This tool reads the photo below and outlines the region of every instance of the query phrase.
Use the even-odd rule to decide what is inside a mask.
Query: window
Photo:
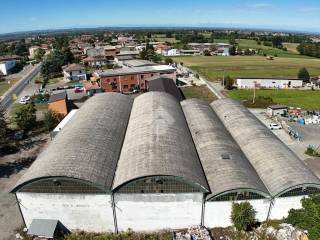
[[[145,78],[144,77],[144,75],[141,75],[141,79]]]
[[[155,76],[153,75],[155,74],[151,74],[151,77]]]
[[[141,87],[145,86],[143,85],[145,84],[141,83]]]
[[[134,80],[134,78],[135,77],[131,76],[131,80]]]
[[[128,85],[124,85],[124,89],[127,89],[128,87]]]

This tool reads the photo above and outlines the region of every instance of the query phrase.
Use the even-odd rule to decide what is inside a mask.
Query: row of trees
[[[61,68],[62,66],[73,62],[74,60],[73,54],[72,54],[68,45],[69,38],[65,37],[57,37],[53,43],[54,51],[47,55],[45,60],[43,62],[41,69],[41,73],[43,77],[43,85],[47,85],[46,84],[50,78],[54,77],[55,75],[60,74],[62,70]],[[39,56],[40,58],[42,53],[40,53]]]
[[[314,57],[320,58],[320,43],[312,43],[307,42],[300,44],[297,48],[298,52],[302,55],[304,55]]]

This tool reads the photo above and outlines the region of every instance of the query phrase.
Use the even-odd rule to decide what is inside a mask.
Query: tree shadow
[[[9,162],[4,164],[0,164],[0,178],[8,178],[13,174],[15,174],[26,168],[30,167],[36,158],[35,155],[34,157],[22,158],[13,162]]]

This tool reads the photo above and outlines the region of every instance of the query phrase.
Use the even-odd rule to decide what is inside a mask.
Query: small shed
[[[27,234],[33,237],[38,237],[42,239],[55,239],[59,238],[68,233],[70,233],[71,232],[58,221],[59,220],[46,219],[33,219],[31,224],[28,230]]]
[[[56,113],[62,118],[68,114],[67,95],[68,94],[64,91],[56,94],[52,94],[49,99],[48,102],[48,110]]]
[[[272,117],[273,116],[277,116],[286,115],[288,112],[288,107],[285,105],[272,105],[267,108],[267,114]]]

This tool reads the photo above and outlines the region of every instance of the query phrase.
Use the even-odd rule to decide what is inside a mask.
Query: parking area
[[[284,129],[276,130],[271,131],[283,142],[306,163],[309,167],[316,175],[320,177],[320,157],[312,157],[305,154],[304,153],[309,145],[317,147],[320,146],[320,125],[301,125],[297,123],[290,122],[286,122],[291,128],[301,136],[301,142],[291,137]],[[266,115],[266,109],[250,109],[251,112],[263,123],[267,126],[275,122]]]

